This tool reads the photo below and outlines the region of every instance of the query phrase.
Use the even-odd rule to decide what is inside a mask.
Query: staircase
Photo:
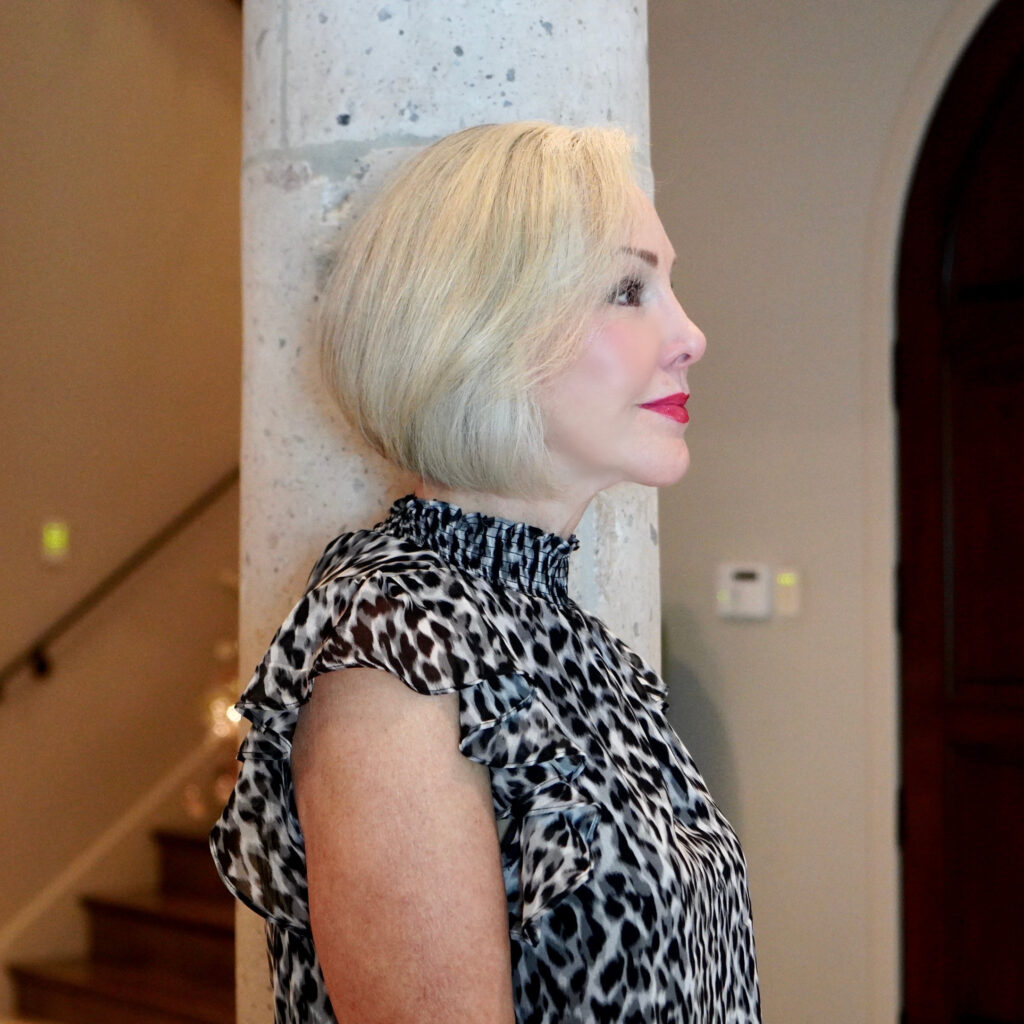
[[[22,1017],[71,1024],[234,1024],[234,903],[216,875],[205,836],[159,831],[154,835],[160,858],[160,890],[132,897],[86,897],[82,903],[89,917],[90,955],[86,960],[15,965],[9,968],[16,989],[17,1011]]]

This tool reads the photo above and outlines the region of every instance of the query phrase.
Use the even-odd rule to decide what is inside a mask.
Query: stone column
[[[578,124],[618,123],[637,137],[643,164],[648,162],[648,106],[646,0],[491,0],[471,4],[440,0],[246,0],[244,8],[244,143],[243,188],[244,313],[240,664],[255,665],[274,630],[301,590],[306,573],[328,539],[341,531],[371,524],[412,484],[368,450],[339,417],[321,387],[310,332],[316,300],[337,234],[357,215],[365,200],[396,162],[444,134],[478,123],[531,118]],[[575,596],[650,660],[659,661],[660,621],[655,494],[624,485],[599,498],[580,526],[581,550],[574,558]],[[271,1020],[262,929],[254,914],[238,911],[239,1022],[261,1024]]]

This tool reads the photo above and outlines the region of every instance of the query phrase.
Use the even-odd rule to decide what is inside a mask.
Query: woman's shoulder
[[[421,693],[450,692],[514,670],[506,642],[490,616],[487,586],[448,565],[439,555],[408,540],[373,529],[340,535],[328,545],[311,572],[307,589],[276,632],[239,703],[250,719],[304,704],[317,676],[344,668],[365,667],[385,670]]]

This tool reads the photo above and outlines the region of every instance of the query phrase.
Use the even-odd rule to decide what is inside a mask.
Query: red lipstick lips
[[[689,416],[685,406],[690,394],[684,393],[677,393],[642,405],[641,407],[665,416],[679,423],[686,424],[689,420]]]

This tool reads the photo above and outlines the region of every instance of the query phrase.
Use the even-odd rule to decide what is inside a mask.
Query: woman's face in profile
[[[672,291],[669,274],[676,256],[653,205],[637,190],[638,213],[631,235],[622,250],[617,277],[610,281],[607,301],[593,315],[578,359],[543,388],[539,399],[545,426],[546,443],[554,465],[553,478],[569,492],[585,487],[592,493],[625,480],[659,487],[678,481],[688,468],[689,456],[684,436],[687,421],[688,369],[705,353],[705,335],[690,321]]]

